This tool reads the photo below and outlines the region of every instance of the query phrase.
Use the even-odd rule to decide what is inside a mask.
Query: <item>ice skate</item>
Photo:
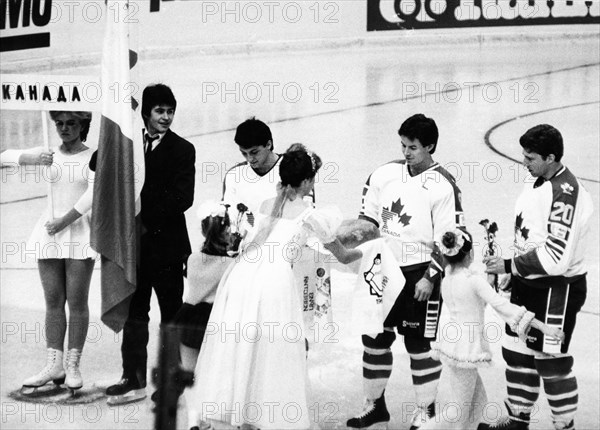
[[[435,406],[433,403],[425,408],[421,407],[418,407],[415,412],[411,421],[411,425],[410,430],[415,430],[419,429],[422,425],[426,423],[435,416]]]
[[[191,430],[214,430],[214,426],[213,428],[211,424],[205,423],[198,426],[194,426],[189,429]]]
[[[508,430],[529,430],[529,422],[531,417],[529,413],[513,411],[507,400],[505,400],[505,407],[507,408],[509,415],[501,417],[495,424],[481,423],[478,425],[477,430],[493,430],[497,429]]]
[[[48,382],[52,381],[57,387],[65,382],[65,373],[62,362],[63,356],[63,352],[52,348],[47,348],[47,358],[45,367],[37,374],[26,379],[20,392],[25,395],[31,395],[37,393],[41,387],[45,386]]]
[[[67,351],[66,364],[66,374],[65,383],[67,387],[71,392],[71,394],[75,394],[76,390],[82,388],[83,382],[79,367],[80,363],[81,354],[81,350],[75,349],[70,349]]]
[[[190,430],[215,430],[215,428],[210,423],[202,421],[199,421],[201,422],[197,425],[190,428]]]
[[[528,430],[529,426],[527,422],[518,421],[507,416],[501,417],[495,424],[480,423],[477,428],[479,430]]]
[[[144,399],[146,396],[145,384],[144,386],[138,382],[137,378],[131,378],[123,377],[118,383],[108,387],[106,391],[107,398],[107,403],[112,406],[135,402]]]
[[[390,416],[386,406],[384,394],[382,394],[380,398],[374,400],[366,399],[362,413],[356,417],[349,419],[346,425],[351,428],[366,429],[387,429],[387,426],[390,419]]]

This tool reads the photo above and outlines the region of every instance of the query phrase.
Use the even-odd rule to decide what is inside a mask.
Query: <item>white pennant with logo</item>
[[[352,311],[353,329],[356,334],[364,334],[374,337],[379,333],[383,332],[383,324],[386,318],[405,284],[405,280],[397,260],[386,242],[385,238],[380,238],[362,244],[358,248],[362,250],[363,254],[353,292]]]

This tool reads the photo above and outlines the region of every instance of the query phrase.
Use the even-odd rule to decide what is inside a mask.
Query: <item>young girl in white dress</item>
[[[294,144],[283,156],[279,171],[281,180],[276,198],[264,201],[256,220],[256,229],[250,232],[240,254],[224,275],[219,285],[196,370],[195,384],[185,397],[188,408],[196,412],[196,420],[192,417],[191,428],[202,425],[208,420],[222,421],[234,425],[264,429],[308,429],[310,425],[307,396],[305,336],[300,295],[294,276],[294,265],[309,234],[316,234],[330,251],[344,264],[362,257],[362,251],[346,249],[333,234],[342,218],[330,216],[324,211],[316,210],[302,198],[311,192],[321,161],[317,155],[309,152],[302,145]]]
[[[35,253],[46,304],[45,335],[47,349],[46,364],[40,371],[24,380],[22,392],[29,395],[52,380],[56,384],[64,384],[71,390],[80,389],[83,385],[79,364],[89,325],[89,315],[88,298],[91,278],[97,253],[92,249],[90,242],[90,225],[94,174],[88,169],[92,150],[84,144],[88,134],[92,116],[91,112],[49,111],[62,144],[50,152],[41,147],[23,151],[13,151],[16,162],[22,165],[38,164],[48,166],[47,175],[51,183],[52,205],[39,219],[27,244],[27,249]],[[63,353],[66,336],[67,342],[66,354]],[[69,309],[68,318],[65,309],[67,305]]]
[[[540,329],[543,333],[561,340],[565,337],[561,330],[550,327],[535,318],[532,312],[527,311],[525,307],[512,304],[508,299],[497,294],[484,277],[471,271],[470,266],[473,261],[472,237],[468,232],[458,229],[452,232],[446,232],[441,241],[441,250],[447,262],[446,275],[442,281],[441,290],[446,310],[449,314],[449,320],[438,332],[438,339],[432,346],[431,356],[443,362],[442,378],[448,378],[452,392],[451,398],[446,402],[440,399],[440,403],[448,406],[450,401],[455,407],[444,407],[445,412],[421,427],[421,429],[475,429],[482,418],[483,411],[487,402],[486,392],[477,368],[491,365],[492,354],[484,333],[485,325],[484,315],[487,304],[493,307],[497,314],[521,336],[526,336],[531,326]]]

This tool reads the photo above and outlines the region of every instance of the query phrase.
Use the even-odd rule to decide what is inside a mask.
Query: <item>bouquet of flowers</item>
[[[206,254],[220,256],[225,256],[234,257],[239,251],[239,246],[247,231],[245,227],[244,218],[248,212],[248,208],[244,204],[240,203],[236,206],[237,212],[237,216],[232,221],[229,211],[230,205],[223,202],[206,202],[198,209],[198,215],[201,220],[202,233],[205,238],[201,251]]]

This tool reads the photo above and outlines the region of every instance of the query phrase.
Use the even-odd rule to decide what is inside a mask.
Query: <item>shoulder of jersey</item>
[[[564,169],[560,174],[556,175],[548,181],[552,185],[553,194],[557,195],[578,196],[581,190],[580,184],[576,176],[568,169],[565,166]]]
[[[432,170],[437,172],[449,182],[455,185],[456,181],[456,180],[452,174],[448,172],[445,168],[438,164],[434,166]]]
[[[372,175],[380,174],[384,174],[387,172],[393,172],[395,171],[404,169],[406,166],[406,161],[404,160],[393,160],[381,165],[375,169],[372,173]]]
[[[564,166],[564,170],[550,179],[549,181],[555,186],[562,184],[567,183],[575,187],[578,183],[576,176],[568,169]]]

